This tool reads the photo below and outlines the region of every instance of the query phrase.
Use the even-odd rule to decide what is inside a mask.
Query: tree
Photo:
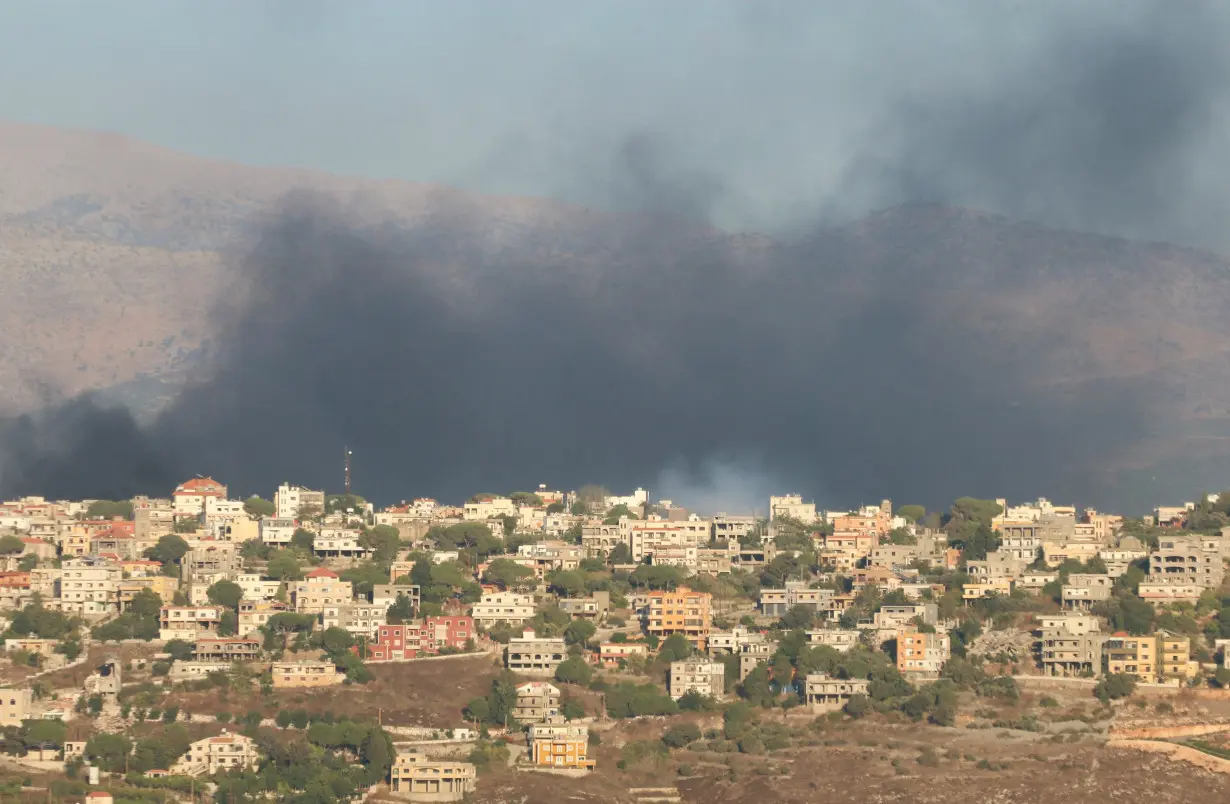
[[[85,515],[87,519],[113,519],[117,518],[133,519],[133,506],[131,501],[96,500],[89,505]]]
[[[533,570],[505,558],[498,558],[491,561],[486,570],[483,577],[486,582],[500,585],[503,588],[523,588],[536,582]]]
[[[249,516],[256,517],[271,517],[275,514],[276,509],[273,503],[258,496],[254,495],[245,500],[244,509]]]
[[[924,506],[918,505],[904,505],[897,508],[896,515],[906,519],[912,522],[917,522],[926,516],[926,510]]]
[[[917,544],[917,538],[908,530],[904,528],[895,528],[889,532],[888,537],[889,542],[896,545],[913,545]]]
[[[179,639],[170,639],[164,646],[163,650],[172,657],[175,661],[190,661],[194,652],[193,643]]]
[[[672,634],[662,643],[658,654],[659,660],[665,663],[681,661],[692,655],[694,648],[683,634]]]
[[[303,528],[296,528],[293,533],[290,542],[291,546],[300,550],[310,553],[314,550],[314,546],[315,534],[310,531]]]
[[[282,549],[273,554],[269,560],[266,571],[266,576],[272,578],[285,581],[302,579],[303,574],[298,558],[292,550]]]
[[[1131,695],[1136,685],[1136,678],[1132,675],[1121,673],[1106,674],[1094,689],[1094,696],[1104,703]]]
[[[235,582],[225,579],[216,582],[207,589],[207,597],[211,603],[231,609],[236,611],[244,593],[243,589]]]
[[[23,552],[25,548],[25,544],[20,537],[9,534],[0,537],[0,555],[14,555]]]
[[[578,501],[573,503],[569,513],[575,516],[588,516],[590,512],[590,507],[586,502]]]
[[[238,628],[238,615],[236,610],[232,609],[224,609],[220,614],[218,630],[219,636],[224,637],[234,636],[237,632]]]
[[[739,692],[741,696],[754,705],[761,706],[767,706],[771,704],[774,698],[769,682],[769,675],[765,665],[759,665],[748,674],[739,687]]]
[[[552,577],[550,584],[550,590],[564,597],[574,597],[585,594],[586,589],[585,578],[581,572],[570,570],[563,570],[555,573]]]
[[[583,718],[587,715],[584,705],[580,702],[574,699],[569,699],[562,702],[560,713],[569,721]]]
[[[151,560],[158,561],[167,566],[178,563],[189,549],[189,544],[180,536],[173,533],[161,536],[154,547],[148,548],[145,552],[145,556]]]
[[[629,546],[625,542],[621,542],[614,546],[607,557],[609,564],[625,564],[632,563],[632,558]]]
[[[518,507],[543,507],[543,500],[538,494],[531,492],[518,491],[510,494],[509,497]]]
[[[164,604],[159,595],[149,588],[143,588],[134,595],[128,606],[127,612],[139,617],[144,618],[156,618],[160,615],[161,609]]]
[[[95,733],[88,741],[85,748],[85,755],[93,760],[102,769],[109,772],[123,772],[125,758],[131,749],[131,743],[129,739],[121,734],[105,733]]]
[[[582,685],[588,684],[592,676],[592,668],[584,659],[578,656],[573,656],[560,663],[555,674],[555,679],[563,683]]]
[[[396,556],[401,546],[400,535],[396,527],[381,524],[373,527],[364,532],[360,539],[360,545],[373,550],[372,560],[379,563],[392,561]]]
[[[564,632],[564,637],[566,642],[571,645],[585,645],[596,633],[596,626],[591,622],[587,620],[575,620],[568,625]]]
[[[807,629],[814,625],[815,613],[811,607],[804,605],[796,605],[786,612],[781,618],[778,625],[784,630]]]
[[[411,597],[405,594],[399,593],[394,603],[387,611],[387,619],[390,624],[400,624],[408,622],[414,619],[416,614]]]
[[[334,655],[340,654],[346,652],[354,643],[354,638],[350,632],[340,627],[332,626],[324,630],[321,636],[322,646],[329,654]]]
[[[626,504],[621,503],[608,510],[605,517],[604,524],[612,525],[617,524],[621,518],[636,519],[636,515],[632,512]]]
[[[849,698],[844,707],[845,713],[853,718],[857,719],[863,717],[872,711],[872,705],[870,700],[866,695],[860,694],[854,694]]]
[[[661,741],[667,748],[676,749],[683,748],[701,739],[702,735],[700,728],[695,723],[685,723],[669,727],[664,731],[661,737]]]
[[[566,509],[564,503],[559,501],[550,503],[546,508],[546,514],[556,514],[563,513]]]

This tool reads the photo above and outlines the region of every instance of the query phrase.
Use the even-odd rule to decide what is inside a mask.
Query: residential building
[[[387,622],[387,606],[362,602],[353,602],[345,604],[326,606],[322,613],[322,624],[323,628],[336,627],[345,630],[357,637],[372,639],[376,637],[378,629]]]
[[[659,552],[683,549],[685,556],[688,548],[695,550],[707,544],[712,536],[712,522],[692,515],[686,520],[664,519],[655,515],[643,520],[622,519],[619,525],[634,562],[639,563]],[[695,565],[695,552],[693,555],[691,567]]]
[[[471,614],[476,624],[484,628],[488,628],[502,622],[512,625],[520,625],[532,619],[536,614],[533,595],[506,591],[483,593],[479,602],[473,605]]]
[[[398,748],[390,773],[390,787],[393,794],[413,802],[459,802],[476,790],[476,767],[471,763],[452,760],[431,760],[417,750]]]
[[[119,582],[117,590],[119,607],[121,611],[127,611],[133,597],[147,589],[156,594],[163,603],[167,604],[173,601],[175,593],[179,586],[178,580],[171,577],[159,575],[155,576],[130,578]]]
[[[560,541],[544,541],[521,545],[514,560],[519,564],[534,570],[537,576],[541,578],[551,571],[577,569],[585,557],[585,548]]]
[[[739,660],[739,681],[743,681],[757,666],[768,663],[777,649],[779,643],[775,641],[758,642],[746,643],[740,646],[738,654]]]
[[[559,608],[575,619],[585,619],[600,623],[606,620],[610,609],[610,592],[603,590],[593,591],[589,597],[581,598],[561,598],[558,602]]]
[[[800,494],[789,494],[780,496],[771,496],[769,506],[770,520],[776,520],[784,517],[800,521],[805,524],[813,523],[817,520],[815,502],[804,502]]]
[[[469,521],[485,521],[505,516],[517,517],[519,512],[516,504],[510,499],[506,497],[486,497],[481,499],[474,500],[466,503],[464,507],[464,520]]]
[[[290,688],[321,687],[341,684],[346,675],[339,671],[332,662],[322,661],[299,661],[295,662],[274,662],[271,667],[273,688]]]
[[[277,614],[290,611],[290,607],[286,604],[279,601],[252,601],[244,600],[239,603],[237,635],[242,636],[250,635],[266,624],[271,617]]]
[[[1192,535],[1161,536],[1158,547],[1149,557],[1149,580],[1153,581],[1160,577],[1171,579],[1181,579],[1189,584],[1194,583],[1206,589],[1214,589],[1220,586],[1225,576],[1224,553],[1224,538],[1220,535]]]
[[[905,628],[917,621],[927,625],[936,625],[939,621],[938,605],[934,603],[920,603],[918,604],[892,605],[883,605],[873,618],[873,623],[876,628],[894,630],[900,628]]]
[[[719,542],[737,542],[751,534],[757,528],[757,521],[754,516],[736,515],[730,515],[723,513],[716,513],[712,521],[712,537]]]
[[[530,750],[532,764],[536,766],[592,771],[596,762],[587,758],[588,744],[588,725],[567,722],[561,717],[556,717],[547,722],[532,724],[528,731],[527,739]]]
[[[662,640],[674,634],[682,634],[701,652],[707,650],[707,640],[712,624],[712,599],[710,594],[694,591],[683,585],[672,591],[650,591],[646,608],[647,631]]]
[[[596,662],[605,666],[616,666],[634,657],[648,657],[648,646],[643,642],[601,642],[595,658]]]
[[[759,607],[763,615],[780,617],[796,606],[805,606],[814,612],[822,608],[824,602],[834,596],[835,590],[809,588],[804,582],[788,581],[782,589],[761,589],[759,599]]]
[[[266,601],[275,599],[281,585],[278,580],[266,580],[258,573],[240,573],[233,580],[243,590],[243,599],[250,601]]]
[[[198,516],[203,514],[205,510],[205,499],[211,497],[224,499],[228,497],[226,486],[208,477],[197,477],[183,483],[176,488],[172,496],[174,513],[176,517]]]
[[[416,585],[377,584],[373,586],[372,603],[385,606],[387,608],[395,604],[399,596],[405,596],[409,598],[411,604],[416,612],[419,610],[421,601],[420,594],[420,587]]]
[[[819,713],[841,709],[853,695],[866,695],[869,683],[867,679],[845,679],[835,678],[823,673],[815,673],[806,675],[804,685],[805,703],[811,707],[813,712]]]
[[[33,718],[32,701],[32,690],[28,688],[0,688],[0,726],[7,726],[17,727],[22,726],[22,721]]]
[[[466,649],[475,636],[475,624],[470,616],[447,615],[426,617],[422,623],[410,623],[395,625],[380,625],[375,642],[368,650],[367,660],[371,662],[400,661],[416,658],[421,655],[434,655],[444,648],[459,651]]]
[[[727,631],[711,631],[708,642],[708,651],[711,656],[716,656],[740,653],[745,645],[767,642],[767,638],[764,633],[753,631],[744,626],[738,625]]]
[[[60,600],[60,607],[63,612],[85,615],[102,615],[114,613],[118,610],[118,586],[122,579],[122,569],[117,563],[95,558],[76,558],[62,560],[57,596]]]
[[[1193,602],[1197,601],[1205,590],[1201,584],[1185,575],[1168,576],[1159,574],[1149,576],[1138,585],[1137,593],[1139,597],[1153,603]]]
[[[291,544],[294,532],[297,528],[294,517],[262,517],[259,524],[259,538],[265,544],[276,547],[285,547]]]
[[[220,735],[203,739],[190,744],[187,754],[176,763],[172,770],[177,774],[193,776],[206,776],[238,770],[246,770],[255,768],[259,760],[259,753],[254,740],[241,734],[231,733],[224,729]]]
[[[353,600],[353,588],[350,582],[340,580],[338,574],[323,567],[319,567],[305,574],[304,580],[290,584],[290,598],[296,612],[321,614],[326,607],[347,604]]]
[[[896,642],[897,664],[898,670],[909,680],[921,680],[938,678],[951,653],[951,642],[947,633],[926,633],[904,628],[897,631]]]
[[[1184,681],[1198,675],[1200,671],[1199,663],[1192,660],[1190,650],[1190,639],[1186,636],[1173,634],[1163,631],[1157,634],[1159,646],[1158,652],[1159,680],[1164,681],[1179,680]]]
[[[1037,615],[1040,630],[1059,629],[1075,635],[1081,635],[1100,631],[1100,620],[1097,616],[1075,612],[1064,612],[1066,613]]]
[[[1062,676],[1087,676],[1097,674],[1101,669],[1103,662],[1103,648],[1108,638],[1106,634],[1102,634],[1095,630],[1074,633],[1062,627],[1044,627],[1040,631],[1040,653],[1042,665],[1047,675]]]
[[[997,578],[985,577],[980,577],[962,585],[962,598],[967,604],[971,601],[993,596],[1010,596],[1012,591],[1014,582],[1011,578],[1001,577]]]
[[[531,675],[554,675],[557,668],[568,656],[564,639],[540,637],[531,629],[526,629],[521,636],[511,638],[505,651],[507,668],[511,671]]]
[[[1113,588],[1113,580],[1106,574],[1078,574],[1074,573],[1068,576],[1067,583],[1063,585],[1061,592],[1061,600],[1064,607],[1068,609],[1088,611],[1095,604],[1109,599]]]
[[[178,639],[193,642],[216,635],[221,618],[222,608],[215,605],[207,606],[163,606],[160,612],[160,640]]]
[[[561,692],[556,686],[544,681],[532,681],[521,684],[516,688],[517,698],[513,713],[514,717],[521,723],[533,723],[545,721],[560,714]]]
[[[303,487],[282,483],[274,495],[275,516],[279,519],[292,521],[300,518],[300,512],[306,508],[313,509],[322,515],[325,507],[325,495],[323,491],[310,490]]]
[[[820,630],[810,630],[806,632],[808,642],[813,645],[827,645],[843,653],[860,644],[861,638],[861,632],[855,629],[822,629]]]
[[[1159,672],[1158,654],[1159,640],[1157,636],[1130,636],[1120,631],[1106,640],[1104,651],[1107,673],[1119,673],[1135,675],[1143,681],[1155,682]]]
[[[672,698],[677,699],[691,691],[703,696],[708,696],[717,699],[724,697],[724,681],[725,667],[723,663],[702,657],[693,657],[688,659],[671,663],[669,677],[669,692]]]
[[[364,546],[361,542],[362,533],[356,529],[329,527],[324,527],[316,536],[313,542],[313,551],[315,555],[327,558],[335,557],[356,558],[363,558],[369,556],[372,552],[372,548]]]
[[[195,660],[201,662],[219,662],[224,663],[254,661],[260,657],[262,650],[262,642],[255,639],[232,637],[199,639],[194,646],[193,655]]]

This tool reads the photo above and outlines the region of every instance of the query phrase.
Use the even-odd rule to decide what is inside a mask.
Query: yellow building
[[[700,651],[706,651],[708,638],[712,625],[712,599],[710,594],[693,591],[684,585],[673,591],[658,591],[649,593],[647,609],[647,632],[663,639],[677,633],[682,634]]]
[[[129,578],[120,582],[118,589],[120,609],[126,611],[134,596],[145,589],[149,589],[157,595],[165,605],[172,602],[179,584],[178,579],[167,576],[158,575],[159,576]]]
[[[570,769],[591,770],[595,769],[595,762],[587,758],[588,740],[588,727],[582,724],[572,724],[556,716],[546,722],[531,724],[528,734],[528,740],[531,751],[531,760],[534,765]]]
[[[1119,632],[1107,640],[1104,649],[1107,672],[1113,674],[1130,674],[1146,681],[1152,681],[1156,679],[1158,672],[1157,658],[1159,641],[1156,636],[1145,636],[1133,637]]]
[[[304,661],[302,662],[274,662],[271,667],[272,683],[273,688],[297,688],[330,686],[340,684],[345,678],[345,674],[338,671],[332,662]]]
[[[997,578],[983,578],[978,581],[964,584],[962,588],[962,597],[964,601],[975,600],[991,596],[1010,596],[1012,592],[1013,579],[1005,577]]]
[[[1190,641],[1188,637],[1161,632],[1158,635],[1159,647],[1160,678],[1164,681],[1175,679],[1185,680],[1199,673],[1198,663],[1192,661],[1190,653]]]

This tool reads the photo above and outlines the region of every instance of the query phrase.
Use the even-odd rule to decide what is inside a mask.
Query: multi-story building
[[[610,592],[603,590],[596,590],[589,597],[581,598],[561,598],[558,602],[560,609],[575,619],[585,619],[597,622],[604,622],[610,610]]]
[[[178,639],[193,642],[216,635],[221,619],[222,608],[213,604],[208,606],[163,606],[160,612],[160,640]]]
[[[324,628],[336,627],[347,631],[357,637],[372,639],[376,638],[378,629],[387,622],[387,606],[362,602],[354,602],[340,605],[326,606],[322,613],[322,624]]]
[[[486,497],[468,502],[464,505],[464,520],[469,521],[485,521],[504,516],[518,517],[518,506],[509,498],[505,497]]]
[[[279,601],[252,601],[244,600],[239,603],[237,635],[246,636],[255,632],[267,623],[271,617],[277,614],[290,611],[290,607],[286,604]]]
[[[755,516],[737,515],[730,515],[723,513],[716,513],[712,521],[712,537],[719,542],[736,542],[748,536],[756,530],[758,524]]]
[[[1152,603],[1165,603],[1184,602],[1192,603],[1199,600],[1206,588],[1187,576],[1175,576],[1158,575],[1150,576],[1139,584],[1137,590],[1137,595],[1143,599]]]
[[[708,642],[708,651],[711,656],[727,655],[740,653],[744,645],[768,642],[767,637],[764,633],[753,631],[744,626],[738,625],[727,631],[711,631]]]
[[[1047,675],[1062,676],[1072,676],[1093,675],[1100,671],[1103,661],[1103,647],[1107,640],[1107,635],[1095,631],[1085,631],[1078,634],[1061,627],[1044,627],[1040,631],[1040,654],[1043,667]]]
[[[410,585],[378,584],[373,586],[372,597],[372,604],[382,605],[386,608],[395,605],[400,596],[408,597],[412,606],[416,612],[419,610],[421,598],[419,585]]]
[[[226,486],[208,477],[197,477],[180,484],[175,490],[172,496],[174,513],[176,517],[196,516],[204,514],[205,509],[205,499],[211,497],[224,499],[228,497]]]
[[[473,619],[468,616],[429,616],[421,623],[411,623],[396,625],[381,625],[376,636],[376,642],[368,648],[367,660],[372,662],[399,661],[416,658],[421,655],[434,655],[444,648],[452,650],[464,650],[475,636]]]
[[[528,731],[527,740],[529,745],[532,763],[536,766],[592,771],[596,762],[587,758],[588,742],[588,725],[566,722],[560,716],[545,722],[532,724]]]
[[[771,496],[769,506],[770,520],[776,520],[784,517],[808,524],[815,522],[817,518],[815,502],[804,502],[800,494],[789,494],[780,496]]]
[[[556,686],[544,681],[530,681],[517,686],[517,698],[513,713],[514,717],[521,723],[534,723],[544,721],[559,715],[561,699],[561,692]]]
[[[471,615],[477,625],[488,628],[500,622],[504,622],[511,625],[520,625],[534,618],[536,613],[533,595],[506,591],[483,593],[479,602],[473,605]]]
[[[951,654],[951,642],[947,633],[926,633],[908,629],[898,629],[896,639],[897,666],[900,673],[909,680],[921,680],[937,678]]]
[[[809,588],[804,582],[788,581],[782,589],[761,589],[759,599],[759,606],[761,613],[767,616],[782,616],[796,606],[805,606],[814,611],[819,611],[827,600],[831,599],[836,592],[831,589],[823,589]]]
[[[273,688],[288,688],[321,687],[341,684],[345,677],[332,662],[320,661],[300,661],[296,662],[274,662],[271,667],[272,677]]]
[[[526,629],[520,637],[511,637],[506,650],[506,666],[510,671],[531,675],[553,675],[561,662],[568,658],[565,642],[563,638],[540,637],[531,629]]]
[[[1036,615],[1040,630],[1055,629],[1061,629],[1075,635],[1080,635],[1100,631],[1100,619],[1093,615],[1074,612],[1064,612],[1066,613]]]
[[[32,690],[28,688],[2,688],[0,692],[0,726],[20,727],[23,721],[32,718]]]
[[[671,520],[653,516],[646,520],[621,519],[619,525],[625,541],[629,548],[633,562],[639,563],[659,552],[682,549],[687,553],[687,548],[696,549],[708,543],[712,532],[712,522],[692,515],[686,520]]]
[[[813,712],[825,712],[842,708],[853,695],[866,695],[869,684],[867,679],[847,679],[835,678],[823,673],[815,673],[806,675],[804,685],[805,703],[811,707]]]
[[[626,662],[635,657],[648,657],[648,646],[643,642],[601,642],[595,658],[596,662],[605,666],[617,666],[622,662]]]
[[[260,657],[262,650],[262,644],[259,640],[246,638],[226,637],[200,639],[194,644],[193,655],[195,660],[201,662],[215,662],[224,663],[252,661]]]
[[[263,517],[259,524],[259,538],[265,544],[276,547],[285,547],[291,544],[296,527],[295,519],[291,517]]]
[[[1199,664],[1192,660],[1190,650],[1190,639],[1186,636],[1173,634],[1164,631],[1157,633],[1158,649],[1159,681],[1181,680],[1186,680],[1198,675],[1200,671]]]
[[[58,588],[61,611],[89,616],[115,613],[118,608],[118,586],[122,579],[122,569],[117,563],[95,558],[78,558],[62,560]]]
[[[1074,574],[1069,575],[1061,590],[1061,600],[1064,607],[1068,609],[1088,611],[1095,604],[1109,599],[1113,588],[1113,581],[1107,574]]]
[[[703,657],[694,657],[681,661],[671,662],[668,687],[671,697],[677,699],[691,691],[701,695],[721,699],[725,692],[724,682],[725,668],[724,663]]]
[[[1114,674],[1132,674],[1145,681],[1154,681],[1158,676],[1159,668],[1158,657],[1159,641],[1157,636],[1132,636],[1119,632],[1107,639],[1104,646],[1104,652],[1107,672]]]
[[[325,505],[325,495],[323,491],[314,491],[298,486],[282,483],[274,495],[275,516],[279,519],[295,521],[305,509],[313,510],[319,514],[323,514]]]
[[[694,591],[684,585],[673,591],[655,591],[649,593],[646,609],[647,632],[663,640],[674,634],[682,634],[700,651],[707,651],[707,641],[712,625],[712,599],[710,594]]]
[[[234,577],[234,581],[242,590],[244,600],[253,601],[266,601],[275,599],[280,588],[280,582],[276,580],[266,580],[258,573],[241,573]]]
[[[313,542],[313,551],[315,555],[326,558],[336,557],[357,558],[367,557],[372,553],[372,549],[363,545],[361,541],[362,533],[355,529],[331,527],[325,527],[317,534]]]
[[[433,761],[414,749],[398,748],[390,773],[390,787],[393,794],[411,801],[426,802],[452,802],[461,801],[476,790],[476,766],[471,763],[452,760]]]
[[[927,625],[936,625],[939,621],[938,605],[933,603],[918,603],[920,604],[884,605],[873,616],[873,626],[879,629],[894,630],[907,627],[917,621]]]
[[[962,600],[968,602],[994,596],[1001,596],[1006,597],[1011,595],[1014,583],[1013,579],[1004,577],[999,578],[981,577],[973,578],[962,586]]]
[[[806,632],[808,643],[815,645],[826,645],[843,653],[860,644],[861,632],[855,629],[835,629],[810,630]]]
[[[203,739],[190,744],[187,754],[179,760],[172,769],[173,773],[192,776],[211,776],[215,774],[255,768],[259,760],[259,753],[254,740],[241,734],[230,733],[225,728],[220,735]]]
[[[1149,557],[1149,580],[1153,581],[1162,576],[1171,582],[1193,583],[1205,589],[1214,589],[1220,586],[1225,576],[1224,558],[1225,554],[1224,539],[1221,535],[1192,535],[1161,536],[1158,547]]]
[[[295,582],[290,585],[290,598],[296,612],[321,614],[326,607],[347,604],[353,600],[353,587],[350,582],[341,580],[338,574],[326,568],[319,567],[306,574],[303,581]]]

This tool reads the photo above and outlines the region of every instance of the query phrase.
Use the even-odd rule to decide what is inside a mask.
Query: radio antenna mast
[[[345,449],[345,473],[344,478],[345,494],[350,497],[351,494],[351,460],[352,452],[347,446]]]

